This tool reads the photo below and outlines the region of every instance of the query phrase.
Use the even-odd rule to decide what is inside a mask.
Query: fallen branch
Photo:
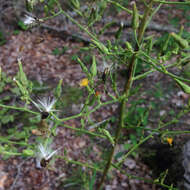
[[[155,22],[149,22],[151,23],[147,26],[147,30],[154,30],[160,32],[175,32],[175,33],[179,32],[179,30],[170,25],[162,25]],[[121,20],[105,19],[106,18],[102,19],[104,20],[98,21],[104,24],[106,24],[110,22],[112,22],[114,27],[115,24],[115,26],[119,26],[123,25],[123,27],[128,28],[126,27],[131,27],[131,22],[129,21]]]

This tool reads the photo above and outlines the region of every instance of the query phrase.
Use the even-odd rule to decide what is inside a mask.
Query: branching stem
[[[124,87],[123,94],[120,104],[120,107],[119,124],[116,130],[115,139],[115,144],[110,153],[106,166],[104,170],[103,175],[98,185],[97,190],[100,190],[104,182],[112,162],[116,146],[117,146],[121,131],[124,126],[124,117],[125,113],[126,105],[131,87],[132,86],[134,70],[136,62],[136,53],[134,53],[130,61],[126,79],[126,83]],[[139,44],[141,44],[147,24],[146,25],[147,20],[152,8],[153,0],[151,0],[149,5],[146,9],[139,28],[138,38],[138,44],[136,42],[135,51],[136,52],[140,51],[139,50],[139,46],[137,45]]]

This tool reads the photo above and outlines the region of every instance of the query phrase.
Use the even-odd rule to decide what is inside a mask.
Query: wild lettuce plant
[[[133,178],[142,179],[127,173],[122,169],[122,165],[126,158],[133,153],[145,142],[152,139],[154,135],[158,135],[172,146],[173,137],[178,134],[188,133],[190,131],[171,131],[164,128],[178,122],[181,117],[190,111],[189,106],[185,106],[172,120],[166,123],[160,122],[155,130],[147,127],[148,113],[141,109],[137,110],[139,116],[137,120],[140,120],[143,125],[138,127],[138,122],[131,122],[129,117],[134,107],[130,107],[129,98],[133,97],[135,87],[134,84],[137,80],[140,84],[142,79],[147,77],[152,73],[159,72],[170,77],[185,93],[190,94],[190,88],[188,84],[190,80],[173,73],[168,69],[181,66],[185,62],[189,61],[189,39],[183,38],[183,26],[178,33],[172,32],[168,34],[161,47],[156,46],[157,37],[147,34],[146,30],[155,14],[166,4],[171,6],[176,4],[185,5],[190,5],[188,1],[182,2],[151,0],[141,1],[144,8],[144,12],[140,13],[134,0],[127,9],[120,1],[110,0],[105,0],[89,2],[87,12],[83,11],[78,0],[73,0],[69,3],[73,9],[84,21],[80,23],[63,9],[60,0],[53,1],[41,2],[38,3],[45,3],[44,8],[48,16],[44,18],[40,18],[41,21],[51,19],[59,15],[63,15],[79,28],[83,32],[88,36],[90,41],[82,50],[92,53],[91,65],[87,66],[83,61],[81,57],[77,57],[75,60],[81,67],[81,69],[85,76],[80,82],[80,86],[88,91],[82,108],[79,113],[68,117],[60,118],[56,111],[55,105],[62,93],[62,79],[55,90],[55,98],[45,97],[35,100],[31,99],[32,88],[32,84],[27,78],[22,68],[22,60],[18,60],[19,71],[17,77],[13,78],[20,91],[21,99],[25,102],[25,106],[19,107],[4,104],[0,104],[0,108],[13,109],[18,111],[27,112],[40,116],[40,125],[35,134],[41,136],[41,144],[31,145],[25,144],[25,149],[21,152],[12,152],[7,150],[1,144],[0,153],[3,154],[33,156],[37,156],[37,164],[39,168],[47,165],[47,163],[55,154],[59,154],[58,150],[53,151],[47,146],[48,140],[56,136],[47,121],[50,120],[56,123],[56,127],[62,126],[93,137],[106,139],[110,145],[110,153],[106,161],[105,168],[100,168],[79,162],[75,163],[91,169],[101,173],[101,178],[96,180],[97,185],[95,189],[100,190],[104,184],[109,170],[113,167],[119,170],[127,176]],[[104,14],[110,7],[119,9],[123,11],[131,17],[132,40],[122,41],[121,36],[124,29],[125,23],[121,23],[115,35],[115,39],[104,41],[100,40],[103,33],[108,30],[112,23],[107,23],[103,28],[95,29],[95,23],[100,22],[105,15]],[[114,161],[114,156],[115,150],[122,136],[123,129],[129,129],[131,125],[135,125],[134,128],[141,128],[149,132],[147,136],[142,135],[118,161]],[[102,118],[102,122],[92,122],[89,117],[101,108],[115,103],[118,107],[118,112],[114,119],[114,132],[100,126],[105,123],[110,121],[111,119]],[[168,189],[177,189],[170,185],[164,184],[164,179],[149,180],[143,179],[148,182],[160,185]],[[64,121],[70,120],[80,118],[81,125],[75,128],[64,124]],[[106,100],[101,100],[101,92],[99,92],[97,87],[99,82],[104,83],[104,89],[107,93]],[[96,55],[102,58],[102,67],[104,67],[100,75],[98,69],[101,65],[97,61]],[[36,20],[28,16],[24,20],[25,26]],[[118,66],[124,73],[124,79],[119,78],[119,73]],[[143,66],[144,63],[147,67],[141,72],[137,72],[138,68]],[[39,112],[30,109],[31,104],[35,106]],[[91,125],[90,129],[99,129],[97,130],[90,130],[86,126]],[[171,61],[172,57],[176,57],[176,61]],[[87,118],[87,121],[83,118]]]

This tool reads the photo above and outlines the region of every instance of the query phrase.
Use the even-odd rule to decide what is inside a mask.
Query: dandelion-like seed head
[[[43,97],[38,99],[37,100],[36,102],[32,100],[32,102],[40,112],[46,112],[48,113],[52,111],[56,111],[53,109],[54,104],[56,103],[56,99],[55,98],[47,97]]]
[[[36,23],[36,19],[31,16],[27,15],[26,14],[24,20],[23,18],[23,23],[26,25],[30,25]]]
[[[36,167],[39,168],[46,167],[47,164],[53,156],[59,149],[55,150],[53,150],[50,148],[52,147],[47,144],[48,145],[44,145],[40,143],[37,147],[36,158]]]

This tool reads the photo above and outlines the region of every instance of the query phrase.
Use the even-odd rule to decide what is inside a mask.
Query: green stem
[[[11,156],[21,156],[22,154],[23,153],[18,153],[5,151],[1,151],[0,153],[3,154]]]
[[[169,4],[184,5],[190,5],[190,2],[179,2],[175,1],[177,2],[168,1],[154,0],[154,3],[158,3]]]
[[[96,133],[85,130],[86,129],[72,127],[68,125],[64,124],[66,125],[63,125],[63,127],[71,129],[79,132],[88,134],[89,135],[102,138],[107,139],[107,137],[103,135]]]
[[[153,66],[153,68],[160,72],[165,74],[171,77],[171,78],[175,78],[185,82],[189,82],[190,84],[190,80],[188,79],[183,78],[173,74],[167,71],[166,73],[166,71],[162,69],[162,67],[160,67],[156,66],[161,64],[160,63],[154,59],[152,58],[144,52],[142,51],[139,53],[143,55],[147,58],[149,59],[147,60],[146,60],[139,56],[140,59],[148,63]],[[166,68],[164,65],[163,67]],[[152,62],[149,62],[150,61]]]
[[[80,29],[88,34],[93,40],[98,41],[97,37],[93,34],[90,32],[89,32],[88,28],[83,27],[81,24],[80,24],[74,19],[66,12],[63,10],[59,2],[57,1],[56,0],[59,9],[60,9],[59,13],[60,12],[72,22],[77,25]]]
[[[136,53],[134,53],[130,61],[130,62],[127,74],[126,83],[124,87],[123,94],[120,104],[120,109],[119,107],[120,112],[119,119],[119,124],[116,130],[115,139],[115,144],[110,153],[106,166],[104,170],[103,175],[98,185],[97,190],[100,190],[104,182],[110,167],[111,167],[111,165],[115,150],[116,146],[117,146],[121,131],[124,126],[124,121],[125,111],[126,105],[131,87],[132,86],[134,70],[136,62]],[[144,34],[146,28],[146,24],[147,20],[152,8],[153,0],[151,0],[149,5],[150,6],[146,8],[144,15],[141,22],[138,35],[138,42],[137,44],[136,42],[135,51],[138,52],[139,50],[139,48],[138,43],[140,44],[141,44]]]
[[[61,12],[63,11],[59,11],[59,12],[53,14],[53,15],[46,17],[40,19],[42,22],[53,18],[63,13]]]
[[[58,121],[63,122],[69,120],[78,118],[83,116],[87,116],[92,113],[95,112],[95,111],[103,106],[105,106],[109,104],[112,104],[118,102],[117,98],[116,100],[112,100],[99,104],[96,106],[91,110],[87,113],[80,112],[80,113],[69,117],[63,118],[61,118],[61,119],[57,117],[54,113],[51,112],[51,115]]]
[[[54,113],[51,112],[51,114],[55,119],[56,120],[60,122],[62,122],[73,119],[78,118],[82,116],[82,113],[77,114],[69,117],[63,118],[61,118],[61,119],[57,117]]]
[[[35,112],[25,108],[21,107],[11,106],[0,104],[0,107],[11,109],[18,110],[31,113],[37,115],[39,115],[39,112]]]
[[[111,3],[123,10],[132,15],[134,13],[132,11],[124,7],[117,2],[116,1],[108,0],[107,1],[107,2]]]
[[[68,159],[66,156],[60,156],[58,155],[55,157],[63,159],[67,162],[74,164],[79,165],[83,167],[89,168],[97,171],[102,172],[102,169],[95,167],[86,163],[83,163],[81,162]]]
[[[181,65],[181,64],[189,59],[190,59],[190,56],[188,56],[184,58],[179,61],[176,61],[175,63],[163,66],[167,69],[168,68],[169,68]],[[133,80],[143,79],[144,78],[150,74],[151,73],[157,71],[156,69],[152,69],[142,74],[140,74],[133,78]],[[139,58],[141,58],[140,56]]]
[[[151,138],[153,138],[153,133],[150,134],[150,135],[143,139],[137,144],[132,147],[127,153],[128,154],[125,154],[122,158],[117,164],[117,166],[120,166],[132,152],[136,150],[139,146]]]
[[[14,144],[18,144],[24,146],[28,146],[28,144],[23,142],[16,142],[9,140],[8,139],[4,137],[0,137],[0,142],[5,143]]]
[[[190,132],[190,131],[164,131],[162,135],[165,136],[169,134],[173,135],[184,134],[189,134]]]

